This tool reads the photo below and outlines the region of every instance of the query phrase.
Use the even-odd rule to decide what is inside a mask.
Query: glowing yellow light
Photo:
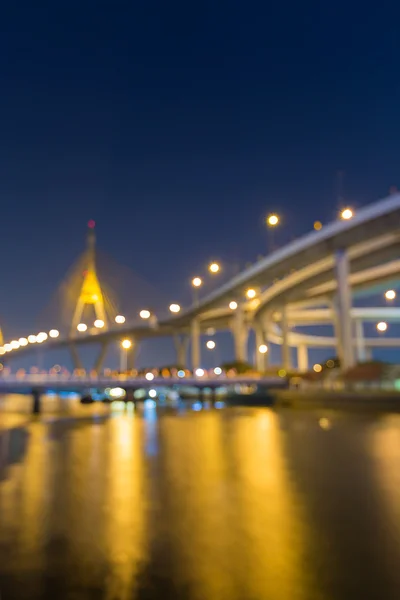
[[[21,338],[17,341],[19,341],[20,346],[24,346],[28,345],[28,340],[25,338]]]
[[[229,304],[229,308],[232,310],[236,310],[238,306],[237,302],[235,301],[231,301]]]
[[[50,330],[49,335],[51,338],[55,338],[59,337],[59,331],[55,329],[51,329],[53,330]]]
[[[15,340],[12,340],[10,344],[12,349],[18,349],[20,346],[19,342]]]
[[[388,326],[386,322],[379,322],[376,326],[377,330],[381,332],[385,332],[387,330]]]
[[[176,313],[180,312],[181,308],[179,304],[171,304],[169,308],[169,309],[172,313]]]
[[[318,231],[322,229],[322,223],[319,221],[315,221],[314,224],[314,229]]]
[[[28,338],[28,342],[31,343],[36,343],[37,341],[37,339],[35,335],[29,335]]]
[[[200,287],[202,284],[202,279],[199,277],[194,277],[192,280],[192,285],[195,287]]]
[[[344,220],[350,220],[353,216],[353,211],[349,208],[345,208],[347,209],[342,210],[341,214],[341,218]]]
[[[96,319],[94,323],[94,325],[95,327],[101,329],[99,328],[103,328],[105,324],[103,320],[99,319]]]
[[[124,316],[122,315],[118,315],[115,317],[115,321],[117,324],[121,324],[125,323],[125,319],[126,320]]]
[[[209,271],[214,274],[219,272],[220,268],[220,265],[218,263],[214,262],[209,265]]]
[[[274,214],[272,214],[268,216],[266,220],[267,225],[270,226],[274,227],[275,226],[279,223],[279,219],[278,215]]]
[[[117,388],[111,388],[109,392],[109,395],[113,398],[120,398],[125,396],[126,394],[125,390],[119,387],[115,387]]]
[[[385,298],[388,300],[394,300],[396,297],[396,292],[393,290],[387,290],[385,294]]]
[[[0,347],[0,355],[4,355],[6,352],[5,348],[4,347]]]
[[[141,310],[139,314],[142,319],[149,319],[151,315],[150,311],[145,309],[146,310]]]
[[[261,344],[258,349],[258,351],[262,354],[264,354],[268,352],[268,346],[265,344]]]
[[[211,340],[209,340],[208,342],[207,340],[206,347],[211,350],[214,349],[215,349],[216,345],[215,341]]]
[[[323,417],[319,420],[319,424],[321,428],[325,430],[329,430],[331,428],[331,424],[328,418]]]
[[[280,369],[278,372],[279,377],[286,377],[287,373],[285,369]]]
[[[147,372],[145,376],[146,380],[151,381],[154,379],[154,374],[150,372]]]
[[[132,344],[132,342],[128,339],[124,339],[121,343],[122,348],[127,349],[131,348]]]
[[[96,302],[97,300],[98,302],[98,296],[97,294],[93,294],[92,297],[92,301]]]
[[[253,289],[251,288],[246,291],[246,296],[250,299],[251,299],[255,298],[256,294],[256,291]]]
[[[322,370],[322,366],[319,364],[314,364],[313,369],[316,373],[320,373]]]
[[[13,348],[12,347],[10,343],[6,343],[4,346],[5,351],[8,352],[12,351]]]
[[[79,323],[77,326],[77,330],[80,332],[85,332],[87,329],[87,325],[83,323]]]

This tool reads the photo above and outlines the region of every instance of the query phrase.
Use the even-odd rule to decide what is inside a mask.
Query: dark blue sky
[[[331,220],[337,209],[335,182],[337,169],[345,170],[344,191],[349,204],[359,206],[386,194],[391,184],[399,184],[399,12],[392,1],[367,8],[360,3],[338,2],[279,3],[219,1],[197,3],[137,2],[79,2],[4,2],[0,12],[0,132],[0,192],[2,211],[2,292],[0,296],[0,320],[7,337],[30,329],[83,247],[87,219],[96,219],[99,244],[113,259],[149,281],[165,300],[185,299],[190,276],[199,272],[213,256],[230,264],[252,260],[267,248],[263,216],[273,209],[283,214],[280,243],[311,228],[314,219]],[[129,298],[122,298],[122,309],[127,308]]]

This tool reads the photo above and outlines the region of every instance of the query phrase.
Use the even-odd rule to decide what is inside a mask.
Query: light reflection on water
[[[195,411],[189,402],[185,411],[149,407],[106,414],[104,407],[75,407],[69,417],[13,420],[11,414],[0,415],[0,589],[3,598],[65,598],[229,600],[294,600],[376,598],[400,598],[400,516],[400,416],[392,415],[377,417],[342,414],[225,407]]]

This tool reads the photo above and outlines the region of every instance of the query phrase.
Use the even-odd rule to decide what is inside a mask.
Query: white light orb
[[[37,339],[35,335],[29,335],[28,338],[28,342],[31,343],[36,343],[37,341]]]
[[[219,367],[215,367],[214,370],[214,374],[217,375],[221,375],[222,373],[222,369]]]
[[[267,225],[271,226],[275,226],[279,223],[279,219],[278,215],[274,214],[272,214],[268,216],[266,222],[267,220]]]
[[[396,297],[396,292],[393,290],[387,290],[385,294],[385,298],[388,300],[394,300]]]
[[[124,316],[122,315],[118,315],[115,317],[115,321],[117,324],[121,324],[125,323],[126,320]]]
[[[255,298],[256,294],[256,291],[252,288],[251,288],[247,290],[246,293],[247,298],[251,299]]]
[[[181,308],[179,304],[174,303],[172,304],[171,304],[169,308],[170,312],[175,313],[176,313],[180,312]]]
[[[49,335],[51,338],[55,338],[59,337],[59,331],[55,329],[51,329],[53,330],[50,330]]]
[[[157,395],[157,391],[154,389],[150,389],[149,392],[149,397],[151,398],[155,398]]]
[[[77,326],[77,330],[80,332],[84,332],[87,331],[87,325],[83,323],[79,323]]]
[[[236,310],[238,306],[237,302],[235,301],[231,301],[229,304],[229,308],[232,310]]]
[[[199,277],[194,277],[192,280],[192,285],[195,287],[200,287],[202,284],[202,279]]]
[[[322,370],[322,366],[319,364],[314,364],[313,369],[316,373],[320,373]]]
[[[195,374],[197,377],[201,377],[204,376],[205,372],[204,369],[200,368],[198,368],[195,370]]]
[[[141,310],[139,314],[140,318],[145,319],[149,319],[151,315],[150,311],[145,309],[143,310]]]
[[[258,351],[262,354],[264,354],[268,352],[268,346],[266,344],[262,344],[258,347]]]
[[[145,376],[146,380],[151,381],[154,379],[154,374],[151,372],[147,372]]]
[[[345,208],[341,213],[341,218],[344,220],[350,220],[353,216],[353,211],[349,208]]]
[[[209,271],[214,274],[218,273],[220,269],[220,265],[218,263],[214,262],[209,265]]]
[[[94,323],[94,325],[95,327],[100,329],[104,327],[105,324],[103,320],[101,319],[96,319]]]
[[[377,330],[380,332],[385,332],[387,330],[388,326],[386,322],[379,322],[376,326]]]
[[[208,340],[206,344],[206,347],[211,350],[215,349],[216,345],[215,341],[211,340]]]
[[[19,341],[20,346],[27,346],[28,344],[28,340],[25,338],[21,338],[17,341]]]
[[[132,342],[128,339],[124,339],[121,343],[122,348],[123,348],[127,350],[132,347]]]

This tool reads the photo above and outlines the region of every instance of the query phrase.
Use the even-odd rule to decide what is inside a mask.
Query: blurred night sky
[[[275,237],[279,245],[311,229],[316,218],[325,223],[335,218],[338,207],[336,173],[344,170],[343,194],[347,205],[358,207],[386,195],[391,185],[399,185],[400,95],[399,8],[391,1],[368,6],[357,3],[286,2],[282,3],[219,1],[188,2],[130,1],[33,2],[3,2],[0,11],[0,113],[1,117],[0,174],[3,252],[0,321],[7,338],[30,333],[68,271],[84,248],[87,220],[96,219],[98,246],[118,264],[145,282],[165,301],[188,302],[190,277],[203,273],[210,258],[220,259],[226,266],[243,265],[268,251],[264,217],[271,210],[282,214],[282,224]],[[128,313],[131,293],[120,299],[121,311]]]

